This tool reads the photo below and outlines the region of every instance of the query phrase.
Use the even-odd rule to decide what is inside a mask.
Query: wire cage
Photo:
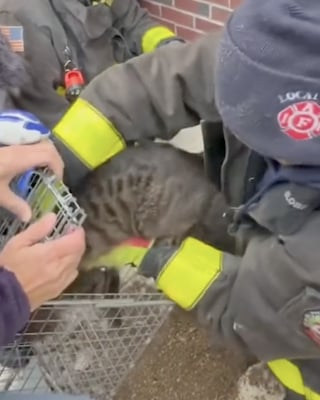
[[[25,229],[32,223],[48,212],[54,212],[57,216],[57,221],[54,229],[50,235],[45,239],[48,240],[61,236],[73,227],[82,225],[85,219],[86,215],[83,209],[81,209],[76,200],[64,183],[53,175],[48,169],[32,170],[14,180],[11,185],[12,190],[28,202],[32,210],[32,217],[29,223],[23,223],[10,213],[0,207],[0,250],[4,246],[11,237]]]
[[[162,295],[157,293],[122,293],[111,299],[107,295],[99,296],[65,296],[62,300],[49,303],[38,310],[24,333],[17,337],[15,343],[3,349],[0,355],[0,390],[30,393],[43,393],[52,392],[87,395],[94,399],[109,400],[114,397],[119,387],[145,350],[171,310],[171,303],[163,299]]]
[[[96,400],[111,400],[115,395],[119,387],[142,354],[167,317],[173,305],[167,300],[144,279],[131,272],[130,278],[122,287],[119,294],[89,295],[78,294],[64,295],[58,300],[49,302],[41,307],[33,314],[27,327],[18,335],[13,343],[0,350],[0,392],[46,393],[50,392],[87,395]],[[85,213],[65,185],[46,170],[38,170],[19,178],[13,185],[14,190],[28,201],[33,211],[32,222],[48,211],[54,211],[57,216],[57,222],[54,230],[46,240],[58,237],[74,226],[81,226],[85,218]],[[2,248],[12,236],[26,228],[29,224],[24,224],[2,209],[0,215],[0,248]]]

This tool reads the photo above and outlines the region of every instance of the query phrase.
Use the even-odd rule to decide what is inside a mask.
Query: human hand
[[[16,110],[7,110],[0,113],[0,145],[6,145],[0,148],[0,205],[12,212],[25,222],[29,220],[31,216],[31,210],[24,200],[14,194],[9,188],[9,184],[14,177],[36,167],[48,166],[59,178],[62,178],[63,170],[63,163],[58,153],[53,145],[48,139],[51,133],[49,129],[35,116],[27,112]]]
[[[33,224],[21,233],[13,237],[6,245],[0,254],[0,265],[13,272],[27,296],[29,300],[31,311],[33,311],[45,302],[55,298],[61,294],[64,289],[68,287],[78,275],[77,269],[85,249],[85,238],[83,229],[79,228],[60,238],[45,242],[40,242],[46,235],[50,234],[56,223],[56,216],[53,214],[48,214]]]
[[[13,145],[0,148],[0,205],[16,215],[20,219],[24,222],[26,222],[30,220],[32,212],[27,202],[13,192],[9,186],[10,182],[17,176],[33,168],[47,166],[54,172],[57,177],[62,178],[63,174],[63,162],[53,144],[48,140],[37,144],[27,145]]]

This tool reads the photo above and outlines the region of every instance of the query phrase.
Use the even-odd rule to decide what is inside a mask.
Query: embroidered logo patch
[[[5,36],[8,41],[13,52],[19,53],[23,53],[24,51],[24,36],[23,27],[21,26],[0,26],[0,32]]]
[[[313,101],[303,101],[290,105],[278,113],[277,119],[280,127],[282,131],[292,139],[297,141],[301,141],[308,140],[318,137],[320,134],[320,105]]]
[[[304,314],[303,324],[303,328],[306,335],[313,341],[318,345],[320,345],[320,311],[309,311]]]

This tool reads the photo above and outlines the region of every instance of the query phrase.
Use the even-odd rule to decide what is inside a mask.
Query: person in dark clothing
[[[16,334],[23,329],[29,319],[31,312],[45,302],[58,296],[77,276],[77,267],[84,250],[84,233],[81,228],[60,239],[44,243],[37,243],[53,230],[56,220],[55,215],[48,214],[27,229],[9,240],[0,253],[0,347],[7,345],[14,340]],[[49,131],[34,116],[20,111],[0,112],[0,206],[12,212],[23,221],[29,221],[31,213],[28,205],[11,191],[9,185],[13,178],[31,168],[39,166],[49,166],[57,176],[62,177],[63,173],[63,162],[51,141],[46,138],[40,142],[42,132]],[[24,84],[26,76],[22,58],[13,53],[5,37],[0,34],[0,111],[11,105],[8,101],[10,91],[17,91]]]

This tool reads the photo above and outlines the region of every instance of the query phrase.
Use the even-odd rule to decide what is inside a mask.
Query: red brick
[[[187,40],[192,41],[198,38],[204,34],[195,30],[179,26],[178,27],[177,25],[176,30],[177,35]]]
[[[206,0],[206,1],[215,5],[227,7],[230,7],[230,1],[233,1],[231,0]]]
[[[161,16],[166,19],[172,21],[180,25],[191,27],[193,27],[193,16],[164,6],[162,7],[161,8]]]
[[[179,9],[183,11],[187,11],[192,13],[201,15],[205,17],[209,17],[209,6],[208,4],[201,1],[193,0],[175,0],[174,4],[175,8]]]
[[[219,25],[213,22],[214,21],[209,21],[204,19],[198,18],[196,18],[195,23],[195,28],[204,32],[207,32],[216,31],[220,29],[221,29],[221,25]]]
[[[173,31],[174,33],[175,31],[175,24],[172,22],[162,19],[158,17],[152,16],[153,19],[162,25],[167,27]]]
[[[149,2],[151,1],[144,0],[140,0],[139,2],[142,7],[147,9],[148,11],[151,15],[155,15],[160,16],[160,6],[156,4]]]
[[[163,5],[173,7],[173,4],[174,0],[147,0],[150,1],[154,2],[160,5],[161,6]]]
[[[229,0],[231,1],[230,8],[234,9],[238,7],[242,2],[241,0]]]
[[[211,18],[214,20],[225,23],[229,18],[231,14],[231,12],[232,11],[221,8],[220,8],[213,6],[211,12]]]

